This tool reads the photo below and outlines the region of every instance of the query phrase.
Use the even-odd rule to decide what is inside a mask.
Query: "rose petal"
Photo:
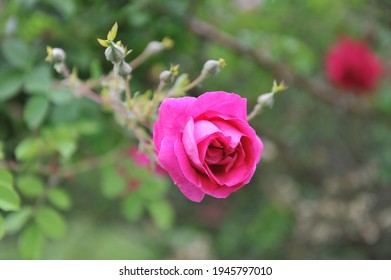
[[[162,103],[158,111],[159,117],[154,126],[153,141],[157,152],[159,152],[163,138],[167,136],[172,136],[182,132],[189,118],[189,116],[185,113],[188,107],[192,107],[196,98],[192,97],[185,97],[181,98],[166,98]]]
[[[231,193],[236,191],[241,188],[244,184],[239,184],[235,186],[229,187],[228,187],[224,185],[220,185],[210,180],[211,179],[206,176],[202,176],[204,177],[201,177],[201,182],[202,190],[207,194],[214,197],[219,198],[224,198],[228,197]]]
[[[211,111],[215,112],[215,116],[223,115],[235,117],[243,120],[247,120],[247,99],[243,98],[236,94],[220,91],[216,92],[207,92],[197,98],[193,105],[185,112],[191,116],[196,117],[206,112]]]
[[[187,179],[184,175],[181,165],[183,162],[183,158],[180,165],[179,161],[174,150],[176,140],[175,137],[167,137],[162,140],[160,152],[158,154],[158,159],[160,163],[167,171],[174,182],[179,188],[182,193],[189,199],[195,202],[200,202],[204,196],[204,192],[198,187]]]
[[[222,131],[224,135],[231,137],[231,144],[230,146],[235,148],[238,144],[243,134],[241,131],[232,125],[236,121],[225,121],[219,118],[215,118],[211,122]]]
[[[194,137],[197,143],[198,143],[210,135],[215,133],[217,132],[221,132],[221,130],[215,125],[211,122],[207,120],[199,120],[194,123]]]
[[[193,163],[194,167],[200,170],[203,170],[203,167],[199,157],[199,153],[198,148],[194,135],[194,120],[191,118],[187,123],[184,129],[183,135],[182,138],[182,142],[187,155],[192,163]]]
[[[198,186],[200,182],[199,181],[199,176],[197,172],[190,163],[190,162],[184,149],[183,145],[181,141],[177,139],[175,142],[174,147],[174,152],[177,158],[183,174],[187,180],[188,180],[195,185]]]
[[[223,142],[230,143],[230,138],[223,135],[222,132],[217,132],[210,135],[197,144],[198,147],[199,157],[202,164],[205,160],[206,154],[206,152],[209,147],[211,143],[214,139],[219,139],[223,141]]]

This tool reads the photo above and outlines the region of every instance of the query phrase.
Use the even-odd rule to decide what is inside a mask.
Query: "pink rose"
[[[153,139],[159,163],[164,167],[181,191],[189,199],[196,202],[200,202],[206,194],[218,198],[225,198],[242,187],[250,181],[256,169],[256,165],[260,160],[263,148],[263,144],[254,130],[249,125],[247,121],[246,99],[234,94],[218,91],[220,92],[207,92],[197,98],[192,97],[172,98],[165,99],[159,109],[159,117],[154,127]]]
[[[362,94],[369,93],[374,90],[379,82],[382,72],[382,67],[381,62],[365,42],[356,40],[349,37],[344,37],[330,47],[325,56],[325,67],[327,76],[334,84],[347,90],[351,90],[358,94]]]

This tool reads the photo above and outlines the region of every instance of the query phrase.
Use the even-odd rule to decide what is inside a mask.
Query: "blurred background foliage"
[[[3,0],[0,4],[0,134],[2,163],[0,170],[0,259],[34,258],[55,259],[385,259],[391,258],[391,148],[391,84],[389,78],[391,35],[390,2],[383,0],[313,0],[309,1],[247,0],[186,1],[178,0],[97,1],[88,0]],[[148,42],[168,36],[175,40],[175,47],[150,59],[133,73],[132,88],[143,92],[157,86],[159,73],[173,64],[180,64],[181,70],[195,79],[206,59],[224,58],[228,65],[218,76],[208,79],[190,93],[196,96],[206,91],[221,90],[237,93],[248,98],[249,111],[255,103],[257,96],[270,90],[273,80],[285,80],[289,89],[277,96],[274,107],[251,121],[265,145],[264,155],[250,184],[224,200],[207,197],[201,204],[189,202],[169,180],[135,164],[126,151],[137,143],[116,124],[111,114],[88,100],[76,97],[70,92],[53,88],[52,83],[58,76],[44,60],[47,46],[63,48],[67,54],[67,65],[77,68],[79,77],[96,79],[112,67],[104,58],[103,50],[95,38],[104,36],[116,20],[119,25],[119,37],[136,54],[140,53]],[[381,84],[372,95],[357,97],[349,93],[335,95],[324,74],[324,54],[329,46],[343,34],[366,40],[383,62],[385,71]],[[209,23],[206,29],[199,28],[200,21]],[[350,110],[359,103],[361,110]]]

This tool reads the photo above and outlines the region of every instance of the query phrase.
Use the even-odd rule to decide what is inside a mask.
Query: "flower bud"
[[[53,63],[57,63],[62,62],[65,60],[66,56],[65,51],[60,48],[53,48],[52,51],[52,59]]]
[[[271,93],[267,93],[263,94],[258,97],[257,102],[261,107],[261,108],[268,107],[272,107],[274,103],[274,94],[273,92]]]
[[[161,71],[159,78],[160,76],[160,80],[165,83],[171,83],[172,81],[173,76],[171,71],[167,70],[166,70],[162,72]]]
[[[205,75],[214,75],[218,74],[225,65],[226,64],[224,59],[219,59],[218,61],[216,60],[209,60],[205,63],[203,67],[202,72]]]
[[[120,63],[114,65],[114,71],[117,73],[121,76],[125,77],[129,75],[132,71],[132,67],[127,63],[125,61],[121,61]]]
[[[105,52],[105,56],[107,60],[112,62],[114,64],[120,63],[124,58],[125,56],[125,51],[123,47],[119,45],[112,43],[111,43],[109,47],[106,48]]]
[[[161,52],[165,48],[163,42],[153,41],[149,43],[148,44],[146,48],[146,52],[148,52],[150,54],[155,54]]]
[[[45,59],[47,62],[55,64],[62,64],[64,61],[66,57],[66,55],[64,51],[62,49],[58,48],[52,48],[49,46],[47,46],[47,56]]]

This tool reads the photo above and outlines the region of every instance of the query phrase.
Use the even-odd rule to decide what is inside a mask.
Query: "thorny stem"
[[[162,95],[162,91],[166,83],[162,81],[160,81],[156,91],[153,96],[151,103],[148,110],[147,114],[150,114],[157,106],[160,101],[161,95]]]
[[[194,80],[189,84],[181,89],[181,91],[186,92],[190,90],[202,82],[207,76],[208,75],[203,72],[201,72],[201,74]],[[175,94],[175,92],[171,91],[168,94],[168,96],[171,96]]]
[[[247,116],[247,120],[250,121],[256,116],[260,113],[261,113],[262,109],[262,108],[261,104],[257,103],[254,107],[254,108],[251,113]]]
[[[36,166],[34,170],[39,173],[45,175],[50,175],[47,183],[48,187],[49,185],[56,186],[60,178],[68,178],[73,176],[99,167],[104,165],[108,165],[112,164],[116,162],[120,159],[126,156],[125,147],[122,146],[101,156],[97,157],[92,157],[79,161],[68,166],[64,166],[60,169],[54,173],[53,169],[49,166],[43,165]],[[23,170],[24,166],[13,162],[9,162],[2,160],[0,162],[0,166],[4,166],[12,170],[17,171]]]
[[[101,105],[105,105],[105,102],[102,97],[90,89],[91,88],[86,87],[82,87],[78,89],[78,93],[82,96],[83,96]]]
[[[160,81],[155,94],[158,95],[160,95],[166,83],[162,81]]]
[[[128,75],[125,80],[125,90],[127,102],[129,107],[130,107],[132,97],[131,99],[131,93],[130,82],[129,84],[131,77],[132,76]]]
[[[69,78],[70,74],[70,72],[67,66],[63,61],[61,64],[61,71],[62,75],[66,78]]]
[[[131,65],[132,69],[134,69],[144,62],[150,55],[151,57],[151,53],[144,49],[144,51],[138,56],[129,63],[130,67]]]

